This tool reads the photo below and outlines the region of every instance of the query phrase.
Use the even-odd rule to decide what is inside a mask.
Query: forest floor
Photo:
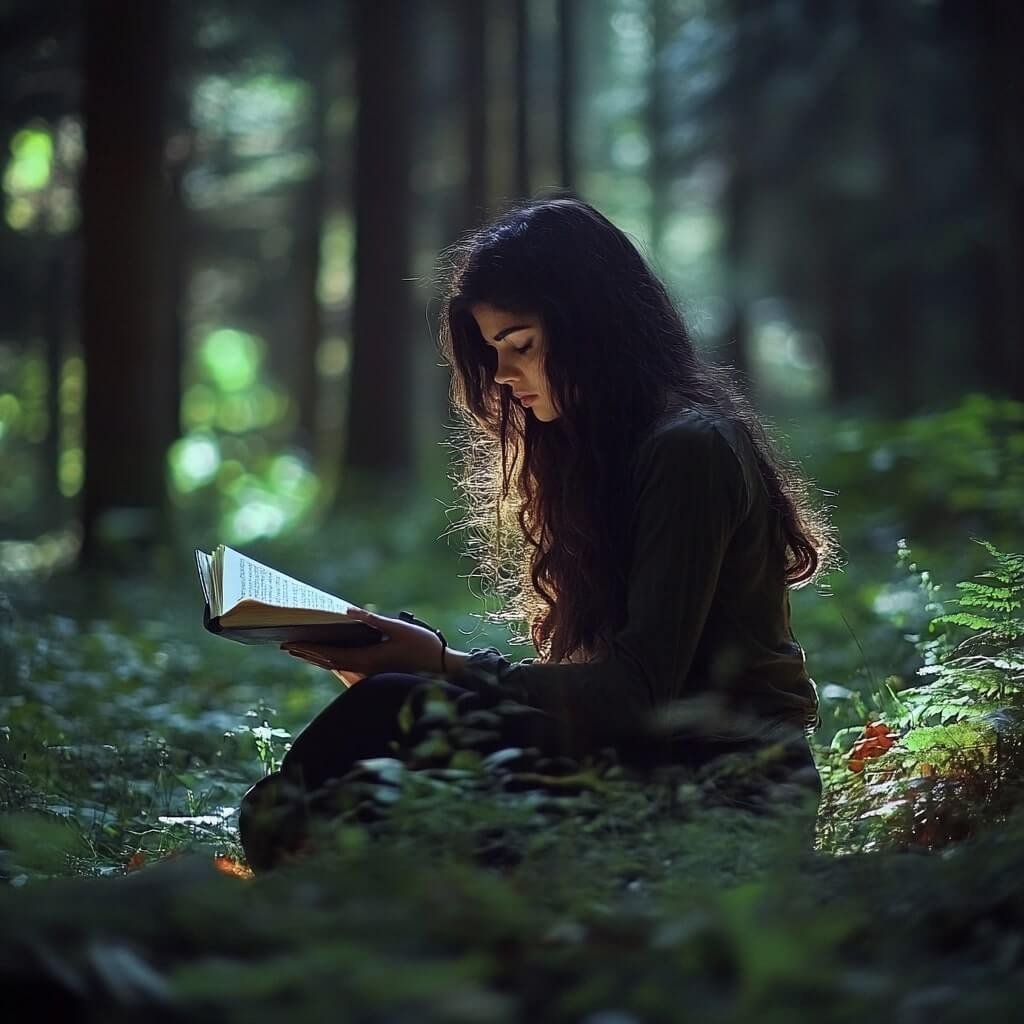
[[[870,750],[852,771],[849,746],[866,720],[888,710],[879,696],[861,699],[873,672],[893,685],[914,666],[898,613],[868,623],[867,577],[887,574],[881,561],[838,580],[837,596],[864,612],[856,634],[871,639],[868,665],[850,642],[847,664],[827,660],[842,632],[833,613],[794,603],[797,633],[810,658],[821,649],[824,727],[812,746],[826,786],[814,849],[805,848],[786,823],[713,804],[702,780],[670,770],[641,781],[600,757],[532,785],[510,786],[464,750],[435,772],[382,762],[311,857],[253,879],[237,846],[236,811],[245,789],[277,764],[289,738],[337,691],[334,677],[272,650],[246,648],[205,634],[188,551],[146,580],[126,574],[8,581],[0,646],[0,971],[6,1002],[77,1019],[231,1021],[587,1022],[850,1021],[881,1017],[898,1022],[1012,1020],[1024,995],[1024,802],[1019,761],[1003,756],[998,787],[971,790],[967,774],[910,759],[894,713],[892,750]],[[258,545],[252,554],[294,575],[390,614],[407,607],[459,640],[478,624],[449,610],[467,602],[451,556],[423,557],[438,532],[427,513],[396,531],[367,519],[320,532],[318,545]],[[930,796],[925,809],[909,798],[924,787]],[[485,629],[472,642],[502,643]]]

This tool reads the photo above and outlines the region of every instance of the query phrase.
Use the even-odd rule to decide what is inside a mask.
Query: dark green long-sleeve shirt
[[[792,634],[782,555],[772,543],[768,499],[749,437],[741,427],[711,411],[688,409],[661,423],[639,448],[632,477],[631,552],[628,573],[627,621],[613,638],[605,657],[584,663],[511,662],[495,648],[474,648],[458,683],[471,689],[497,685],[502,692],[564,720],[589,744],[613,743],[648,733],[659,709],[675,711],[674,720],[661,719],[660,734],[677,738],[694,734],[711,740],[758,733],[758,723],[787,722],[800,727],[814,726],[818,705],[816,688],[805,668],[804,653]]]

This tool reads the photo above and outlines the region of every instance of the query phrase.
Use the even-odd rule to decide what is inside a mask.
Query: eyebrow
[[[497,342],[502,340],[509,334],[520,330],[529,329],[531,325],[512,325],[504,328],[495,335],[493,340]]]

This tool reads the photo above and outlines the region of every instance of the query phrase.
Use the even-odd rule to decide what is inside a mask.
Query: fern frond
[[[1000,564],[1008,568],[1020,578],[1024,578],[1024,553],[1012,553],[1004,552],[995,547],[990,541],[972,536],[971,540],[981,546]]]
[[[961,625],[974,630],[992,630],[999,629],[1002,624],[994,620],[964,612],[941,615],[931,620],[931,624],[946,623],[957,625]]]
[[[984,608],[990,610],[1005,612],[1011,612],[1022,606],[1022,601],[1014,596],[1016,588],[1005,586],[998,587],[966,581],[956,584],[963,596],[956,601],[962,607]]]

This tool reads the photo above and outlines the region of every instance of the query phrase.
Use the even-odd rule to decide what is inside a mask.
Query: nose
[[[494,379],[496,383],[514,385],[516,378],[514,374],[510,372],[502,364],[499,357],[499,362],[494,374]]]

